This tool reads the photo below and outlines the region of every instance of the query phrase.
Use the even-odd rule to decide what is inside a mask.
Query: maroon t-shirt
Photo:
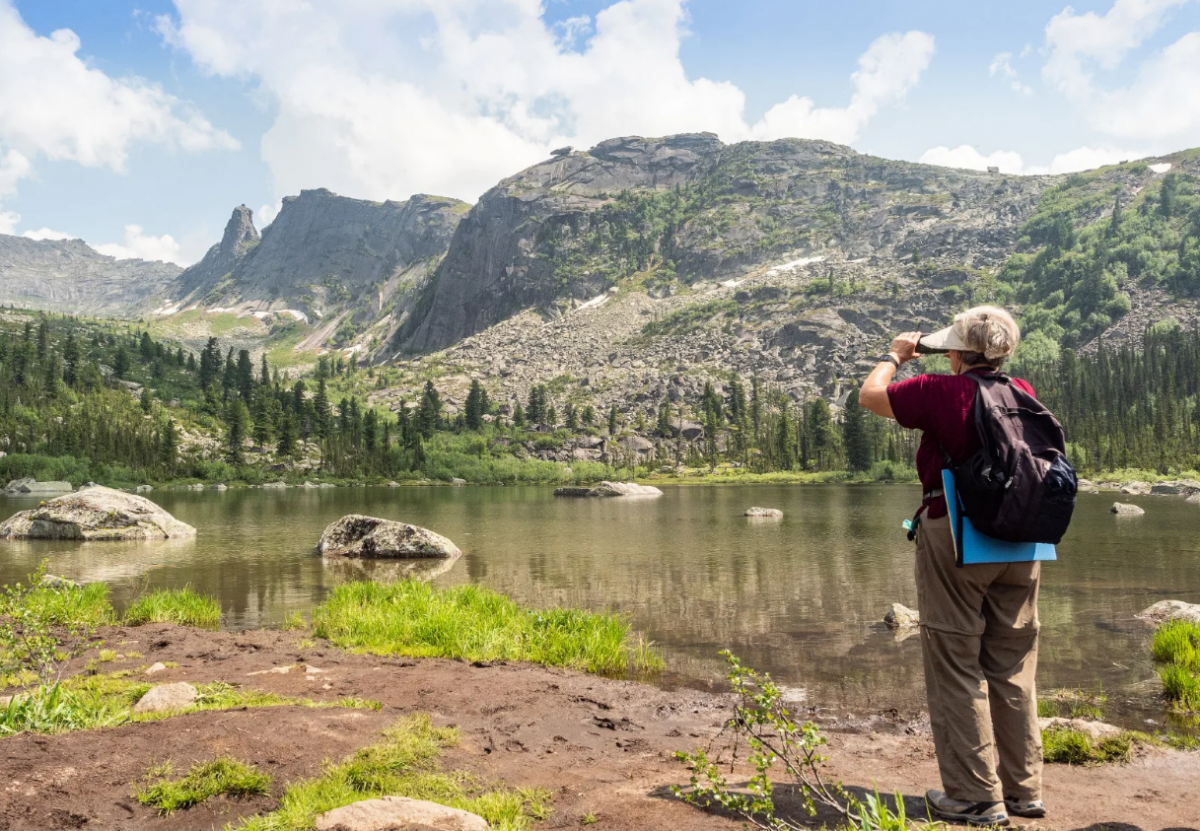
[[[962,376],[930,374],[917,376],[888,386],[887,391],[894,416],[902,427],[924,431],[916,459],[918,474],[925,492],[943,489],[941,471],[945,466],[941,448],[945,448],[954,463],[962,462],[979,449],[979,441],[975,426],[973,408],[978,387],[975,382]],[[946,516],[947,510],[944,498],[938,498],[929,504],[928,515],[931,519]],[[1034,396],[1034,390],[1027,381],[1013,378],[1014,385]]]

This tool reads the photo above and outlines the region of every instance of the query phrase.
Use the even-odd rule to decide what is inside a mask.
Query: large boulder
[[[9,482],[4,491],[6,495],[16,496],[27,495],[52,495],[68,493],[74,490],[69,482],[61,481],[55,481],[39,482],[31,478],[23,478]]]
[[[1145,514],[1145,510],[1139,506],[1133,504],[1115,502],[1109,512],[1121,516],[1140,516]]]
[[[1172,619],[1182,619],[1200,623],[1200,604],[1191,604],[1178,600],[1163,600],[1155,603],[1137,615],[1138,618],[1155,624],[1160,624]]]
[[[331,523],[325,530],[318,544],[318,550],[323,556],[334,557],[395,558],[455,558],[461,555],[460,549],[450,540],[425,528],[400,522],[361,515],[351,514]]]
[[[316,817],[315,824],[316,831],[389,831],[411,828],[426,831],[488,831],[489,825],[482,817],[472,813],[431,802],[395,796],[364,800],[331,810]]]
[[[1121,486],[1120,493],[1127,495],[1150,495],[1152,487],[1149,482],[1135,481],[1128,482]]]
[[[192,537],[196,535],[196,529],[177,520],[158,505],[143,497],[104,487],[96,486],[48,500],[36,508],[17,513],[0,525],[0,539],[52,539],[96,541],[103,540],[157,540]]]
[[[919,626],[919,612],[909,608],[899,603],[893,603],[884,617],[884,622],[890,629],[905,629]]]
[[[594,497],[645,496],[662,496],[662,491],[655,487],[642,485],[630,482],[612,482],[604,481],[590,490],[588,495]]]

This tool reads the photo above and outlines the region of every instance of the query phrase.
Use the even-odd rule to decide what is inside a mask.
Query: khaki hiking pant
[[[995,802],[1005,798],[1027,801],[1042,799],[1042,745],[1038,722],[1035,677],[1037,664],[1039,563],[979,564],[958,568],[948,518],[924,519],[919,525],[915,571],[920,619],[920,632],[931,724],[943,788],[950,798],[971,802]]]

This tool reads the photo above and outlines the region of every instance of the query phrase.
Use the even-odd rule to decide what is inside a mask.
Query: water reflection
[[[294,612],[306,613],[343,579],[397,578],[405,567],[387,563],[323,562],[312,550],[327,523],[356,511],[427,526],[449,537],[465,552],[461,563],[419,563],[438,584],[481,582],[537,607],[560,604],[623,612],[664,649],[672,670],[700,683],[724,674],[718,650],[730,647],[749,664],[770,671],[782,683],[807,690],[810,701],[831,705],[918,708],[923,703],[919,644],[875,626],[892,601],[916,606],[912,569],[914,551],[900,527],[919,497],[916,488],[895,486],[675,487],[658,500],[556,499],[544,488],[415,488],[152,493],[154,500],[199,530],[198,538],[178,544],[24,543],[0,546],[0,581],[22,577],[47,556],[51,571],[74,579],[109,581],[119,605],[145,587],[188,585],[220,598],[227,627],[276,626]],[[1153,678],[1147,629],[1132,616],[1150,603],[1168,596],[1200,603],[1200,508],[1167,497],[1134,499],[1149,510],[1139,521],[1118,523],[1106,512],[1113,498],[1084,497],[1058,563],[1047,567],[1043,595],[1042,687],[1104,687],[1116,709],[1134,720],[1149,711],[1145,683]],[[781,508],[783,519],[757,522],[741,515],[749,505]],[[0,517],[24,506],[0,501]]]

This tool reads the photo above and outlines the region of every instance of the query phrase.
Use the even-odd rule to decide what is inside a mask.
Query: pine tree
[[[211,336],[201,354],[199,364],[199,382],[202,389],[207,390],[215,381],[220,371],[220,350],[217,338]]]
[[[465,425],[468,430],[479,431],[483,425],[483,416],[486,404],[486,394],[478,380],[473,380],[466,398],[464,407],[465,415]]]
[[[159,449],[160,461],[167,470],[173,470],[177,462],[178,453],[176,428],[173,420],[168,418],[160,431],[159,442]]]
[[[271,376],[266,353],[265,350],[261,356],[260,376],[259,381],[260,385],[265,386],[269,386],[271,383]]]
[[[153,397],[149,386],[143,385],[140,396],[140,405],[144,414],[148,415],[152,413],[153,409]]]
[[[591,427],[594,425],[596,416],[595,411],[592,405],[588,404],[584,408],[582,412],[581,419],[582,424],[586,427]]]
[[[426,382],[418,407],[416,417],[418,429],[424,439],[429,439],[440,426],[442,417],[442,403],[439,395],[431,380]]]
[[[512,421],[514,428],[523,429],[527,426],[527,420],[526,413],[519,401],[516,404],[513,412]]]
[[[239,398],[231,398],[226,407],[225,418],[227,430],[226,435],[226,457],[229,463],[239,467],[243,462],[243,447],[250,421],[249,412],[244,402]]]
[[[124,380],[130,369],[130,364],[129,357],[124,347],[120,346],[113,357],[113,373],[116,378]]]
[[[254,383],[253,368],[251,357],[248,350],[243,349],[238,352],[236,371],[236,388],[248,406],[253,402]]]
[[[327,393],[325,378],[318,375],[318,389],[313,400],[315,415],[315,430],[318,436],[323,439],[329,437],[331,433],[332,419],[330,405]]]
[[[852,471],[864,471],[870,468],[872,461],[872,452],[871,441],[864,411],[858,404],[858,389],[852,387],[848,393],[842,419],[842,431],[848,469]]]
[[[616,434],[618,423],[618,411],[615,403],[610,406],[610,410],[608,416],[607,427],[608,433],[611,437]]]
[[[297,440],[296,417],[291,413],[286,413],[280,421],[276,449],[277,454],[281,457],[289,458],[296,456]]]

